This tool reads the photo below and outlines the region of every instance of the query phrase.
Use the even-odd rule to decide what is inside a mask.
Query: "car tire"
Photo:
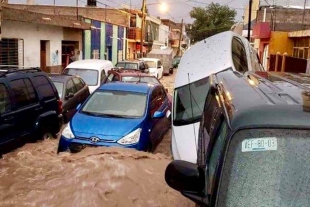
[[[42,138],[40,139],[44,140],[49,139],[53,139],[54,138],[52,134],[53,133],[48,132],[50,131],[46,131],[42,134]]]
[[[151,141],[150,140],[147,146],[147,152],[152,153],[154,152],[154,147]]]

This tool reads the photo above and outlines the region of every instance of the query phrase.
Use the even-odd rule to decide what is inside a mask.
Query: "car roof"
[[[238,37],[245,44],[249,44],[245,38],[231,31],[227,31],[212,36],[198,42],[192,46],[184,53],[180,61],[176,75],[175,80],[175,88],[183,86],[189,84],[189,82],[194,82],[210,75],[226,69],[232,67],[233,63],[232,56],[232,41],[234,37]]]
[[[156,58],[140,58],[140,60],[147,61],[160,61],[160,59]]]
[[[69,75],[63,74],[59,74],[51,73],[53,74],[48,74],[52,81],[59,81],[64,82],[73,77],[77,77],[79,76]]]
[[[75,61],[69,64],[66,68],[72,68],[89,69],[101,70],[105,67],[109,66],[113,66],[113,64],[112,62],[108,60],[92,59],[87,59],[85,60],[81,60]]]
[[[138,76],[143,77],[141,76],[146,77],[152,77],[152,76],[145,73],[141,72],[141,70],[126,69],[118,68],[113,68],[113,69],[109,71],[119,74],[121,76]]]
[[[148,94],[149,90],[160,84],[146,83],[140,82],[136,83],[126,82],[109,82],[104,84],[99,87],[99,90],[105,90],[122,91],[135,92]]]
[[[119,61],[116,63],[138,63],[143,61],[134,59],[132,60],[125,60]]]
[[[225,106],[230,125],[233,130],[254,126],[259,127],[273,126],[278,127],[293,127],[310,128],[310,76],[306,74],[298,74],[275,72],[248,72],[246,76],[241,75],[237,72],[231,70],[227,70],[214,75],[215,79],[221,91],[221,99]]]

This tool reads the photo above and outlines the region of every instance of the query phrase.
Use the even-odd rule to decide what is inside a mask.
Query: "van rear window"
[[[96,86],[98,83],[98,71],[93,69],[88,69],[70,68],[66,68],[64,72],[62,73],[70,75],[76,75],[83,79],[85,83],[89,86]]]

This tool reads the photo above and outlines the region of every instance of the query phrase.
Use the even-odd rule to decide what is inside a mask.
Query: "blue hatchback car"
[[[130,148],[134,148],[138,150],[153,151],[160,141],[171,125],[170,119],[171,103],[171,99],[161,84],[140,83],[111,82],[102,85],[89,97],[77,111],[70,122],[63,130],[59,143],[58,152],[69,150],[72,152],[77,152],[88,146],[116,146]]]

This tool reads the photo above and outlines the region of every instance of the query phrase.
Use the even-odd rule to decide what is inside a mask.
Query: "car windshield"
[[[98,82],[98,72],[97,70],[89,69],[85,69],[71,68],[67,68],[66,70],[65,68],[64,74],[72,75],[76,75],[82,78],[87,85],[90,86],[96,86]]]
[[[138,70],[138,64],[136,63],[122,62],[119,63],[118,64],[117,62],[116,67],[124,68],[125,69],[129,69]]]
[[[145,113],[147,94],[138,93],[122,91],[111,91],[99,90],[94,93],[86,103],[82,109],[81,112],[95,115],[104,116],[122,117],[135,118],[142,117]]]
[[[205,98],[207,94],[209,87],[208,81],[208,77],[206,77],[197,81],[181,87],[175,89],[174,94],[174,111],[173,124],[177,126],[190,124],[196,122],[200,120],[203,109]]]
[[[139,82],[154,83],[160,83],[155,77],[151,77],[139,76],[141,77],[137,76],[123,76],[122,79],[123,82]]]
[[[58,92],[60,98],[62,98],[63,92],[63,88],[64,84],[61,82],[55,82],[57,81],[53,82]]]
[[[301,206],[310,206],[310,190],[309,186],[310,178],[310,130],[272,129],[252,129],[250,130],[243,130],[236,133],[233,137],[228,148],[222,174],[220,189],[218,197],[218,206],[225,207],[246,206],[246,207],[269,206],[278,207]]]
[[[156,62],[154,61],[145,61],[149,67],[150,68],[156,68]]]

